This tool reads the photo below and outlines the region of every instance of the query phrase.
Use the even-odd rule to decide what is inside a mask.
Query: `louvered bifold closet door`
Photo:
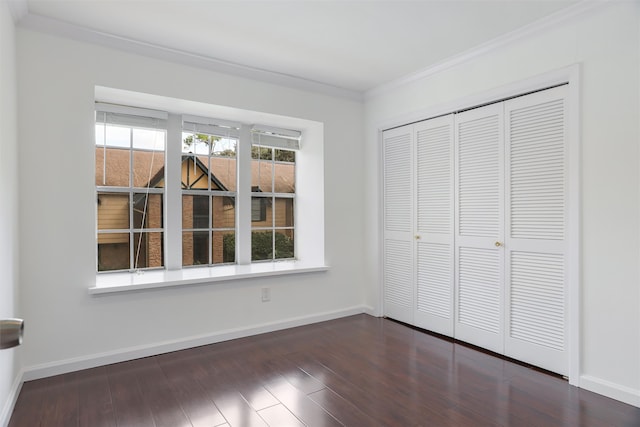
[[[455,247],[456,282],[455,305],[455,337],[459,339],[499,353],[504,350],[504,296],[503,292],[504,266],[503,234],[504,230],[504,146],[503,105],[499,103],[463,112],[456,116],[455,139],[456,180],[455,209],[456,238]]]
[[[384,315],[404,322],[412,324],[415,298],[415,290],[413,220],[414,199],[413,178],[413,126],[409,125],[383,132],[384,198],[384,228],[383,261]]]
[[[428,120],[415,124],[416,154],[417,231],[416,236],[416,287],[415,326],[453,337],[453,247],[454,177],[453,173],[454,163],[453,141],[454,129],[454,117],[453,114]]]
[[[566,319],[567,247],[566,242],[567,216],[567,165],[568,159],[566,131],[566,86],[562,86],[505,102],[507,153],[507,190],[506,292],[506,324],[505,351],[506,355],[561,374],[568,374],[568,361]]]

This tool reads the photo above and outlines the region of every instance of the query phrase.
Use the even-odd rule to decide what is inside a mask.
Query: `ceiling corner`
[[[14,22],[16,25],[28,14],[29,10],[27,0],[7,0],[7,3]]]

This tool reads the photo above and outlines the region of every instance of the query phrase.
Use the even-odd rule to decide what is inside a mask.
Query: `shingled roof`
[[[254,159],[251,164],[252,170],[252,189],[258,188],[262,192],[291,193],[295,192],[295,168],[293,163],[277,163],[273,164],[269,161],[259,161]],[[121,186],[128,186],[129,158],[129,150],[125,149],[110,148],[104,149],[97,147],[96,152],[96,166],[95,173],[96,185]],[[152,187],[162,187],[164,183],[164,152],[133,151],[133,178],[135,187],[145,188],[150,182]],[[227,191],[236,191],[236,159],[227,157],[217,157],[195,156],[184,153],[182,161],[195,158],[197,167],[207,174],[207,166],[212,170],[211,179],[215,186]],[[275,167],[275,188],[273,188],[271,179],[272,167]],[[105,162],[104,157],[106,153],[106,175],[104,175]]]

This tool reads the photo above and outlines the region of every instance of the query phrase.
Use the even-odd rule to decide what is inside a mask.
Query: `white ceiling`
[[[264,0],[260,1],[152,0],[27,0],[28,17],[47,18],[119,37],[229,63],[299,78],[361,93],[412,73],[429,67],[540,20],[575,4],[578,0],[476,0],[352,1]]]

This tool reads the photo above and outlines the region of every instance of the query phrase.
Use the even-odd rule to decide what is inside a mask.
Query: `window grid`
[[[295,225],[294,221],[295,193],[295,151],[279,149],[263,145],[252,144],[252,162],[257,162],[258,176],[252,176],[252,208],[254,202],[258,200],[267,202],[266,210],[271,207],[268,220],[262,221],[255,221],[252,217],[252,262],[265,262],[277,260],[295,259]],[[277,165],[293,168],[291,187],[288,193],[276,191],[284,189],[285,185],[277,185],[276,176]],[[272,191],[263,191],[261,187],[262,181],[262,162],[270,165],[269,187]],[[270,232],[270,254],[265,255],[263,247],[265,236],[257,233],[267,233]],[[279,211],[279,206],[285,207],[284,225],[280,222]],[[255,225],[256,222],[267,222],[263,225]],[[276,158],[285,158],[289,161],[276,160]]]
[[[183,240],[185,233],[198,234],[205,242],[208,254],[197,263],[182,263],[182,267],[236,263],[239,253],[253,254],[253,233],[269,233],[269,256],[256,259],[251,255],[251,262],[295,259],[294,233],[295,183],[295,158],[297,145],[291,149],[278,148],[278,135],[270,134],[268,144],[273,142],[276,146],[247,144],[269,153],[269,159],[246,154],[252,168],[257,159],[259,172],[261,163],[268,163],[270,171],[264,191],[260,188],[249,192],[250,196],[264,201],[265,213],[262,223],[238,223],[237,198],[238,165],[237,161],[238,133],[240,126],[230,129],[233,135],[221,133],[226,124],[212,131],[212,135],[200,134],[200,127],[191,131],[183,128],[188,125],[182,118],[182,149],[167,151],[167,137],[166,116],[150,116],[119,114],[113,123],[107,120],[108,114],[96,110],[96,179],[97,211],[96,232],[98,248],[98,272],[131,271],[165,267],[167,253],[165,253],[166,215],[171,225],[171,234],[179,225]],[[126,242],[119,257],[123,259],[125,254],[128,262],[119,264],[117,268],[100,266],[102,239]],[[166,204],[166,187],[171,197],[178,193],[184,202],[185,198],[197,199],[204,214],[191,211],[191,224],[184,224],[184,210]],[[119,204],[120,211],[119,223],[106,224],[100,201],[115,201]],[[167,176],[165,168],[167,161],[174,165],[178,158],[191,169],[192,175],[184,175],[181,165],[182,186],[177,175]],[[290,170],[287,176],[290,188],[283,190],[276,185],[276,170],[282,165]],[[156,132],[161,148],[136,141],[136,133]],[[252,248],[237,248],[238,227],[252,233]],[[111,155],[121,156],[121,169],[113,177],[110,169]],[[108,134],[111,128],[126,132],[127,138],[111,141]],[[213,170],[221,164],[230,165],[225,177]],[[206,151],[196,149],[196,134],[207,147]],[[152,200],[158,214],[150,221],[149,208]],[[185,145],[185,136],[192,136],[192,151]],[[155,252],[156,263],[148,261],[151,249]],[[278,242],[283,239],[287,241],[285,251]],[[282,221],[279,212],[286,212]],[[184,251],[177,248],[175,256]],[[222,251],[222,261],[216,251]],[[219,141],[225,142],[220,147],[216,146]],[[180,134],[173,133],[172,141]],[[261,136],[252,132],[251,137]],[[132,107],[122,107],[126,109],[137,110]]]
[[[236,191],[227,191],[236,189],[237,183],[236,171],[237,165],[236,157],[238,140],[232,137],[222,137],[183,129],[182,138],[182,159],[181,168],[182,180],[181,184],[182,194],[182,267],[210,266],[235,263],[236,225]],[[207,208],[202,209],[203,201]]]
[[[131,271],[164,267],[164,246],[163,242],[164,224],[164,185],[157,188],[150,187],[152,178],[157,178],[163,181],[165,176],[152,177],[153,166],[159,162],[164,166],[164,152],[166,141],[166,131],[159,129],[151,129],[109,123],[106,113],[96,113],[96,153],[102,152],[102,185],[96,185],[97,200],[97,239],[98,249],[97,272],[118,271]],[[102,203],[116,199],[119,195],[122,200],[126,197],[126,227],[111,228],[107,227],[100,227],[100,223],[108,221],[108,212],[102,209]],[[127,151],[128,186],[107,185],[107,177],[110,169],[118,169],[117,162],[108,160],[108,154],[114,150]],[[150,158],[146,186],[136,186],[136,153],[146,153]],[[136,140],[136,133],[154,131],[153,148],[140,147]],[[148,223],[154,219],[149,214],[149,199],[154,199],[154,204],[158,205],[156,211],[159,217],[159,226],[149,227]],[[111,268],[103,255],[110,250],[118,252],[122,263],[114,262],[116,268]],[[109,130],[123,135],[125,128],[128,135],[126,145],[122,143],[110,143]],[[123,263],[125,257],[120,253],[122,249],[116,250],[114,244],[121,247],[124,242],[128,245],[127,265]],[[136,228],[136,214],[141,214],[140,223]],[[121,242],[122,236],[126,236],[127,241]],[[97,173],[96,184],[101,182]],[[142,202],[142,210],[138,209],[140,202]]]

